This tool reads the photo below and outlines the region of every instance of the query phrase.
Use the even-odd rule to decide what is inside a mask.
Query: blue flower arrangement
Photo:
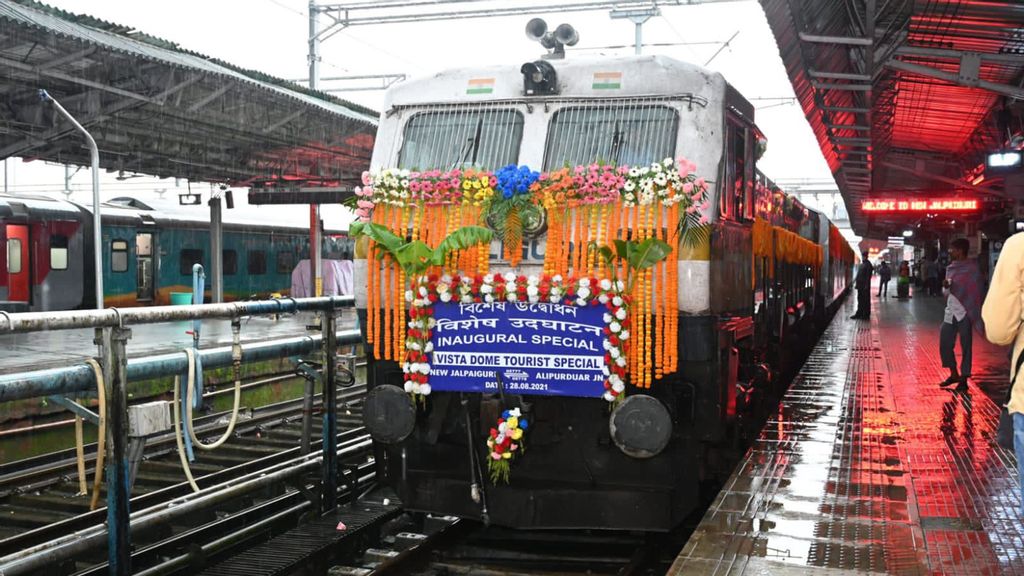
[[[539,179],[540,173],[532,170],[527,166],[518,166],[511,164],[498,170],[495,174],[497,181],[497,187],[504,199],[510,199],[518,195],[528,194],[531,185]]]

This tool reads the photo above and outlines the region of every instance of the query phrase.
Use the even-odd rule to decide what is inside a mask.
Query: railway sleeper
[[[7,501],[11,505],[35,509],[48,510],[60,512],[70,511],[74,516],[89,511],[90,505],[89,499],[85,496],[63,496],[49,492],[45,493],[13,496]]]
[[[70,512],[62,512],[55,510],[41,509],[29,506],[21,506],[8,503],[0,506],[0,519],[5,526],[19,526],[29,528],[35,528],[57,522],[75,516]]]

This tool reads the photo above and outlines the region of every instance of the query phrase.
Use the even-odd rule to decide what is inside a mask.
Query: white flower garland
[[[624,283],[607,279],[575,278],[564,279],[561,275],[527,277],[509,272],[503,275],[451,276],[421,276],[415,279],[415,289],[405,291],[405,297],[410,306],[405,359],[402,365],[406,392],[415,395],[428,396],[431,392],[429,377],[431,371],[430,356],[432,352],[431,333],[437,323],[433,316],[433,305],[438,302],[447,303],[454,301],[461,303],[507,301],[537,303],[544,302],[581,306],[604,306],[608,310],[603,316],[605,325],[602,347],[606,353],[603,371],[605,378],[603,399],[613,403],[625,390],[626,344],[629,338],[628,323],[628,298],[623,295]]]

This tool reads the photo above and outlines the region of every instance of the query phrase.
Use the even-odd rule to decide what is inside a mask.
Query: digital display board
[[[937,198],[935,199],[918,199],[910,200],[880,199],[864,200],[861,204],[861,209],[866,212],[905,213],[952,212],[977,211],[980,207],[978,199],[967,199]]]

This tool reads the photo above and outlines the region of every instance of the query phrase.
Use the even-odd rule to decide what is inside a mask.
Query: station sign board
[[[499,392],[496,374],[501,375],[505,393],[586,397],[600,397],[605,392],[604,307],[522,302],[494,302],[490,303],[438,303],[434,305],[434,317],[437,322],[431,337],[433,348],[430,383],[434,391]]]
[[[934,198],[932,199],[874,199],[861,201],[861,209],[865,212],[900,213],[960,212],[978,211],[980,206],[978,199]]]

